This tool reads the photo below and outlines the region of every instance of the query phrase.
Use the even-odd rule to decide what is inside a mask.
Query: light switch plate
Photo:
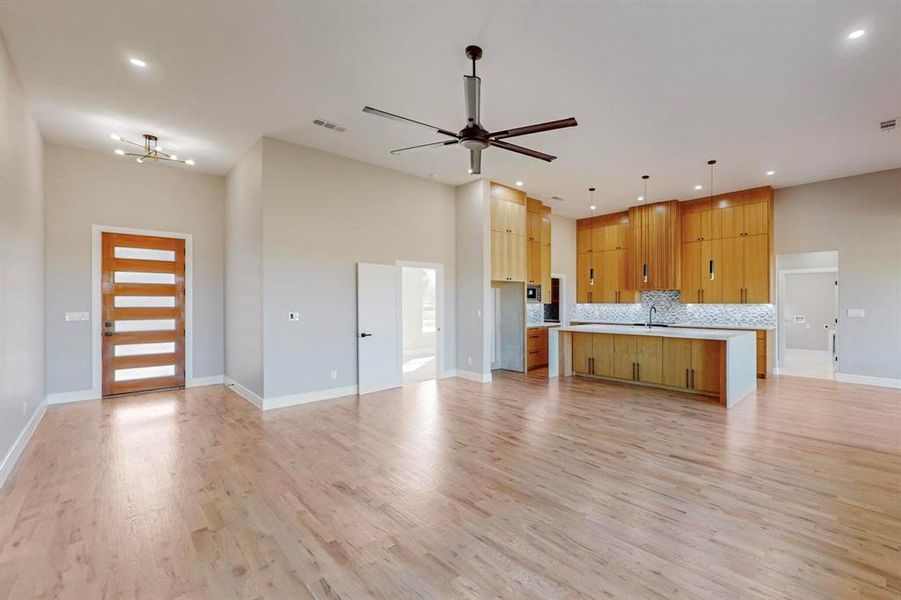
[[[865,309],[847,309],[847,316],[850,318],[861,318],[865,317]]]
[[[299,321],[300,319],[300,313],[298,312],[289,312],[288,316],[288,320],[291,321]]]
[[[90,321],[90,312],[65,312],[65,321],[69,322],[78,321]]]

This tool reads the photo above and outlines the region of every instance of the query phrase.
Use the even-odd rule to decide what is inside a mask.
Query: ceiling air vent
[[[565,201],[565,198],[558,196],[557,197],[556,195],[551,197],[551,200],[559,202],[561,202]]]
[[[335,132],[340,133],[346,131],[346,128],[340,126],[332,122],[327,121],[320,119],[314,119],[313,124]]]
[[[890,131],[896,127],[897,118],[892,119],[880,122],[880,127],[881,131]]]

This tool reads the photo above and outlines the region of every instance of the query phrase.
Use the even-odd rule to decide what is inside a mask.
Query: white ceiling
[[[575,116],[580,124],[574,128],[511,140],[560,157],[550,164],[493,148],[483,154],[483,175],[509,184],[520,178],[531,195],[546,200],[557,194],[567,201],[553,204],[555,211],[577,217],[588,214],[587,186],[595,185],[600,212],[635,205],[644,172],[650,174],[649,199],[688,198],[707,194],[709,157],[719,159],[716,188],[721,191],[770,184],[779,187],[901,166],[901,134],[879,132],[878,122],[901,114],[901,1],[864,2],[521,3],[399,3],[109,2],[5,0],[0,5],[0,25],[47,140],[111,153],[117,144],[108,137],[113,131],[135,139],[150,131],[182,158],[195,157],[198,169],[224,174],[260,135],[267,135],[455,185],[468,181],[468,152],[455,147],[396,158],[389,149],[437,140],[430,132],[361,113],[366,104],[454,130],[463,126],[464,46],[481,44],[482,122],[492,130]],[[340,135],[310,124],[317,117],[337,122],[348,130]],[[142,71],[127,62],[134,55],[150,64]],[[868,34],[850,42],[846,34],[862,27]]]

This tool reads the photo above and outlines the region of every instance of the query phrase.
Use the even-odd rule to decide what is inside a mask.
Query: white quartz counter
[[[777,326],[773,325],[764,326],[760,325],[755,326],[753,325],[744,326],[740,325],[724,324],[694,323],[672,323],[667,325],[671,328],[685,328],[708,329],[734,330],[747,331],[756,331],[760,330],[764,331],[775,330]],[[574,321],[574,324],[607,325],[617,325],[628,326],[631,324],[625,323],[617,323],[596,321]]]
[[[560,331],[633,335],[660,337],[671,337],[687,339],[698,339],[723,341],[742,336],[755,336],[752,330],[733,330],[672,327],[657,327],[649,328],[645,326],[601,324],[584,324],[561,327]]]

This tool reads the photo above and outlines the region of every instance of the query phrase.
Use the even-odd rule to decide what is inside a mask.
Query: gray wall
[[[901,233],[901,169],[886,171],[780,189],[775,191],[774,250],[777,254],[830,250],[839,251],[839,277],[838,372],[845,374],[901,379]],[[865,318],[847,318],[847,309],[865,308]]]
[[[92,386],[91,358],[92,351],[90,322],[65,322],[66,311],[91,311],[92,225],[100,225],[193,234],[193,378],[223,374],[223,234],[225,181],[223,177],[199,173],[186,166],[151,164],[138,165],[134,161],[113,155],[48,144],[45,151],[47,289],[51,290],[46,303],[47,394],[90,390]]]
[[[392,264],[397,260],[443,263],[444,267],[445,323],[455,322],[454,192],[453,187],[300,146],[263,138],[263,298],[264,387],[266,399],[357,385],[356,263],[361,262]],[[454,368],[454,329],[448,328],[444,335],[446,368]],[[301,312],[300,322],[288,322],[287,312],[296,310]],[[332,369],[338,372],[336,381],[329,378]]]
[[[455,189],[455,248],[457,267],[456,277],[457,299],[456,333],[457,343],[457,369],[485,375],[491,372],[490,332],[492,327],[489,304],[492,300],[490,284],[490,212],[488,180],[478,180]]]
[[[4,460],[28,422],[43,404],[45,393],[44,303],[45,299],[44,196],[43,173],[44,147],[42,137],[27,107],[23,90],[10,59],[4,40],[0,35],[0,459],[4,459],[0,485],[13,464]]]
[[[226,182],[225,233],[225,349],[224,353],[225,375],[262,398],[264,394],[263,379],[262,300],[262,141],[258,141],[246,153],[228,175]]]
[[[782,325],[785,337],[785,348],[824,351],[830,349],[827,326],[832,326],[835,317],[834,302],[834,282],[837,275],[833,273],[799,273],[795,274],[786,274],[783,295],[783,318]],[[793,317],[797,315],[803,315],[807,320],[803,323],[795,323]]]

